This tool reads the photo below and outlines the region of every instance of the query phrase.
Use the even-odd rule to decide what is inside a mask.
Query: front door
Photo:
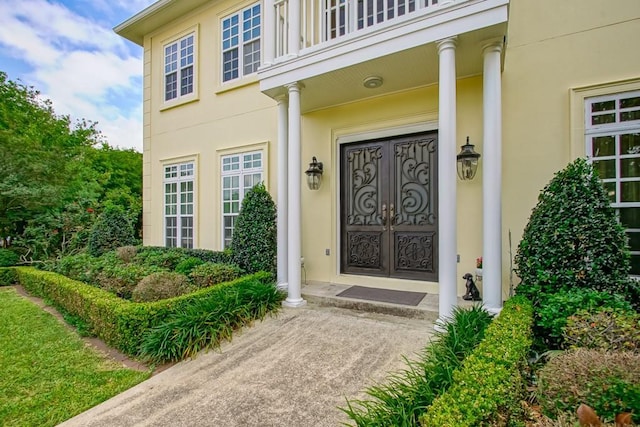
[[[341,173],[341,271],[345,273],[437,281],[438,246],[437,223],[437,131],[342,145],[340,149]]]

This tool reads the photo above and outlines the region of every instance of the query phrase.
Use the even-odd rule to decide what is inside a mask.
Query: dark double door
[[[437,132],[430,132],[342,145],[340,150],[341,174],[341,268],[342,273],[437,281],[438,248],[437,187]]]

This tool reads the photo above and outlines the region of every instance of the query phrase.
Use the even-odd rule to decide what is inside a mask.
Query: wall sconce
[[[469,144],[469,137],[467,136],[465,145],[461,146],[461,150],[457,157],[457,171],[458,175],[461,180],[472,180],[476,174],[478,163],[478,159],[482,156],[473,150],[475,145]]]
[[[309,169],[304,172],[307,176],[307,183],[310,190],[318,190],[321,186],[323,171],[323,163],[317,161],[316,157],[314,156],[311,163],[309,165]]]

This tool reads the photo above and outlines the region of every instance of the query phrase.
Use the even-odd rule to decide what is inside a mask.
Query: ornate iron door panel
[[[437,281],[437,132],[432,132],[361,143],[350,144],[341,146],[341,271],[347,273],[386,276]]]

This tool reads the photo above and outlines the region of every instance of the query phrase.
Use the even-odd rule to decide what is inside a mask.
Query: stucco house
[[[640,1],[634,0],[310,0],[160,0],[116,27],[114,31],[144,48],[144,244],[222,249],[230,243],[243,195],[253,184],[264,182],[278,206],[278,282],[288,289],[287,306],[304,305],[301,293],[301,257],[307,280],[439,294],[441,319],[447,316],[464,290],[463,273],[475,271],[477,257],[483,257],[482,297],[487,308],[498,312],[507,293],[510,262],[509,231],[515,248],[539,193],[555,172],[577,157],[588,156],[594,162],[631,237],[633,274],[640,274],[640,54],[637,43],[640,32]],[[457,156],[468,138],[480,155],[474,179],[459,179]],[[467,163],[460,174],[470,177]]]

